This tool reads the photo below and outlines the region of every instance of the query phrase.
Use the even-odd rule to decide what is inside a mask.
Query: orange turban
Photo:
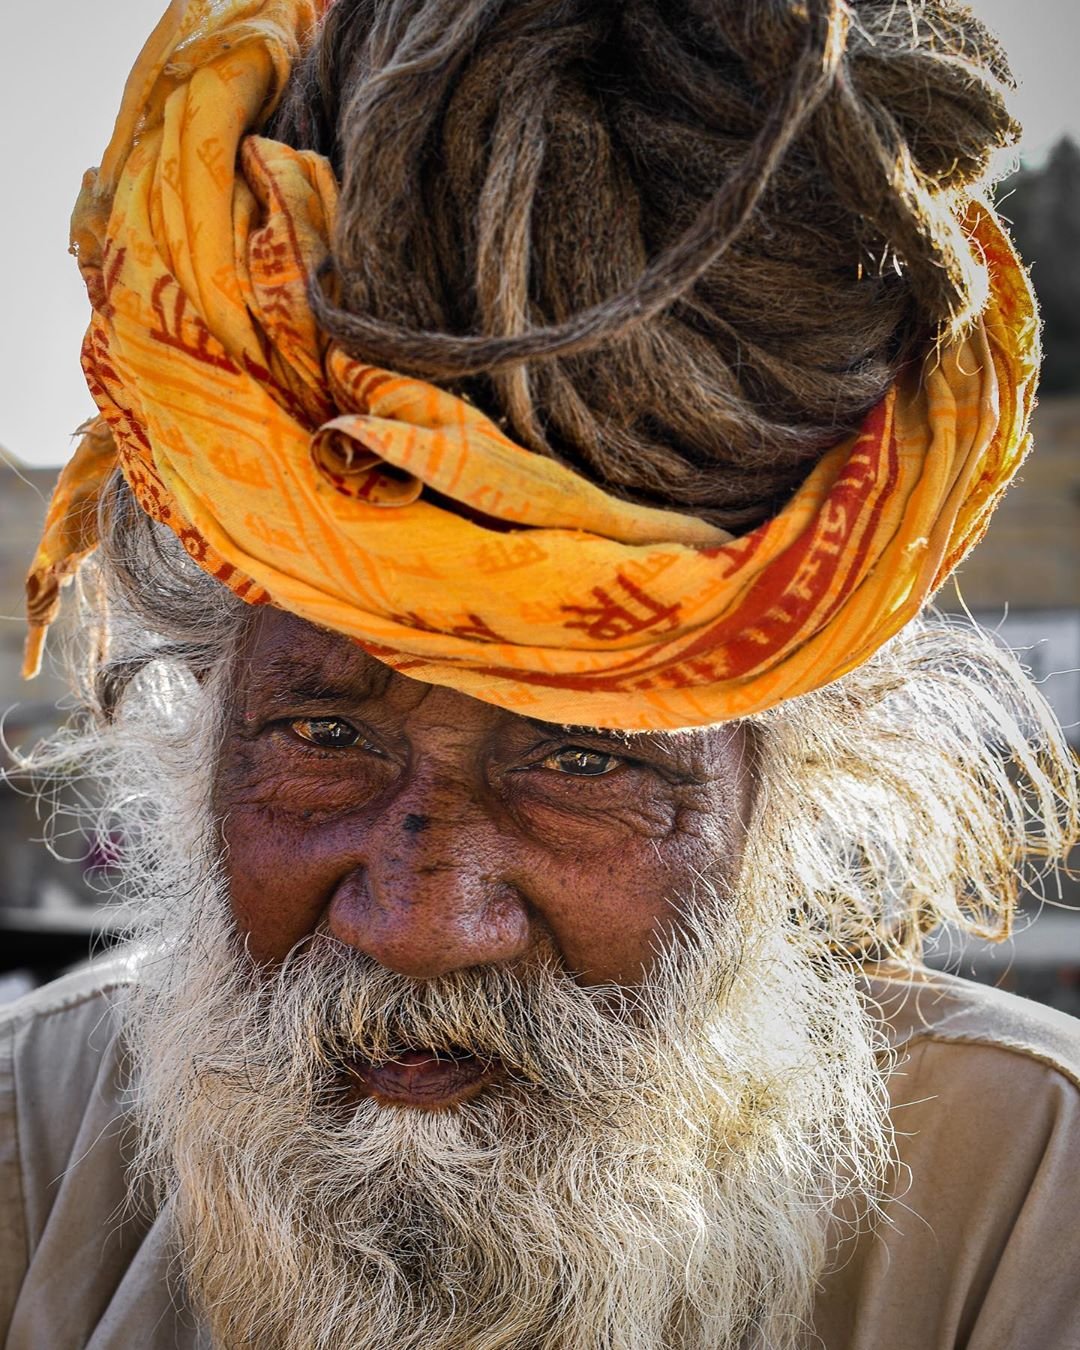
[[[327,341],[311,318],[306,284],[328,253],[337,188],[326,160],[255,135],[319,16],[313,0],[174,0],[134,68],[102,167],[86,176],[72,232],[93,308],[83,365],[101,415],[62,474],[29,579],[28,671],[33,672],[63,584],[96,544],[93,503],[117,464],[144,510],[175,532],[195,562],[250,603],[270,603],[351,637],[394,669],[548,721],[635,730],[695,726],[754,713],[832,681],[863,661],[911,618],[982,534],[997,498],[1023,457],[1038,357],[1036,315],[1025,275],[991,211],[972,202],[966,225],[991,274],[991,301],[967,339],[929,354],[922,369],[890,390],[856,435],[829,451],[778,516],[738,539],[689,515],[628,505],[551,460],[516,445],[473,406],[423,382],[361,364]]]

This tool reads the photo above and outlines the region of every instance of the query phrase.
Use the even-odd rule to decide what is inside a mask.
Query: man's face
[[[673,737],[566,729],[498,709],[451,690],[410,680],[379,665],[349,641],[274,610],[261,618],[239,667],[237,697],[216,783],[215,806],[225,825],[227,878],[234,916],[254,959],[272,966],[318,929],[395,973],[422,981],[464,970],[518,963],[540,948],[551,951],[582,985],[634,985],[649,968],[677,917],[680,898],[693,895],[702,877],[723,887],[738,867],[750,799],[749,736],[738,725]],[[359,1077],[370,1096],[400,1105],[439,1107],[462,1101],[485,1086],[483,1065],[438,1058],[419,1045],[399,1048],[392,1067],[361,1066]]]
[[[812,1300],[834,1194],[873,1178],[882,1156],[877,1065],[848,971],[830,968],[813,933],[793,920],[759,836],[742,857],[750,800],[750,733],[736,727],[678,736],[628,736],[552,727],[386,671],[348,641],[267,611],[232,668],[227,733],[215,766],[210,814],[199,767],[210,773],[222,685],[208,684],[194,719],[188,798],[169,778],[170,732],[160,788],[177,829],[163,832],[137,889],[151,898],[145,955],[128,1018],[143,1142],[134,1170],[168,1203],[188,1290],[221,1347],[362,1345],[371,1350],[582,1350],[790,1343]]]

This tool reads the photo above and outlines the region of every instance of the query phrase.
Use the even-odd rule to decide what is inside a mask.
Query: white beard
[[[795,929],[741,942],[733,909],[710,891],[642,987],[624,992],[581,988],[543,951],[514,969],[468,971],[424,983],[398,977],[320,933],[297,950],[274,978],[255,971],[239,947],[222,886],[209,880],[184,906],[191,918],[146,960],[128,1018],[144,1144],[133,1177],[170,1205],[187,1292],[219,1347],[295,1350],[713,1350],[801,1345],[828,1248],[829,1221],[842,1197],[874,1197],[889,1157],[883,1087],[870,1028],[849,975],[803,956]],[[342,1101],[338,1056],[351,1050],[374,1059],[403,1044],[460,1046],[507,1064],[509,1076],[455,1109],[438,1113]]]

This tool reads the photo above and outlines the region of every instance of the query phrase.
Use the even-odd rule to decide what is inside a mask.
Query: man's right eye
[[[302,718],[292,719],[288,724],[291,730],[301,739],[321,748],[332,749],[348,749],[354,747],[363,740],[361,733],[344,719],[332,717],[322,718]]]

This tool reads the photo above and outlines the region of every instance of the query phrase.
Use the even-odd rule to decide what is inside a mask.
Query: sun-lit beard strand
[[[232,927],[222,884],[209,869],[185,922],[148,966],[129,1012],[144,1144],[135,1169],[173,1207],[189,1289],[221,1346],[369,1347],[373,1350],[598,1350],[799,1344],[826,1245],[826,1223],[839,1191],[875,1194],[888,1156],[878,1067],[850,977],[819,968],[763,915],[733,917],[731,898],[703,882],[647,981],[629,991],[583,989],[542,949],[518,967],[457,973],[431,982],[405,981],[319,933],[298,948],[273,979],[251,966]],[[368,1100],[342,1114],[334,1076],[345,1048],[374,1058],[402,1044],[459,1046],[506,1060],[511,1076],[457,1112],[432,1114],[383,1108]],[[740,964],[734,934],[747,934]]]

